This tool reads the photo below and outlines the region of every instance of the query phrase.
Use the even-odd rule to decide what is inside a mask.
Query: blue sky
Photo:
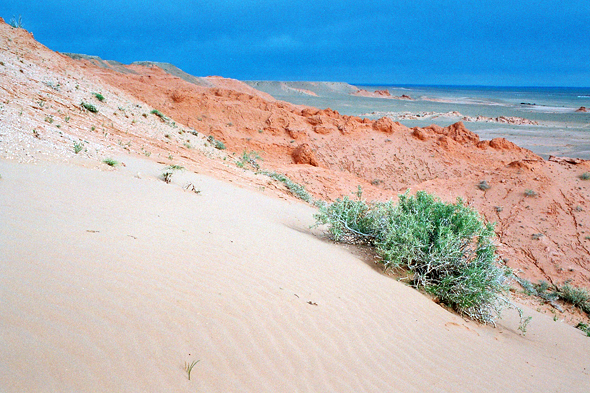
[[[75,2],[50,0],[0,0],[0,14],[7,22],[14,16],[22,15],[25,28],[34,33],[36,39],[53,50],[88,54],[125,63],[147,60],[173,63],[185,71],[198,76],[217,75],[245,80],[314,80],[374,84],[436,84],[526,86],[590,86],[590,6],[587,0],[536,1],[522,0],[471,1],[443,0],[309,1],[258,0],[160,1],[79,0]]]

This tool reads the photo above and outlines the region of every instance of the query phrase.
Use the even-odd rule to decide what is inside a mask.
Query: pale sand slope
[[[587,392],[590,379],[590,340],[578,330],[529,310],[533,318],[525,338],[518,334],[516,312],[508,312],[498,329],[479,326],[448,312],[419,293],[382,274],[343,247],[321,239],[309,230],[314,210],[306,205],[283,201],[189,172],[177,177],[176,184],[166,184],[156,179],[160,166],[128,160],[126,169],[102,170],[47,163],[27,165],[0,160],[0,391],[5,392],[383,392],[531,392]],[[189,382],[183,369],[184,362],[199,359]],[[190,180],[202,191],[200,195],[183,190],[181,184]],[[141,179],[132,175],[141,169]]]

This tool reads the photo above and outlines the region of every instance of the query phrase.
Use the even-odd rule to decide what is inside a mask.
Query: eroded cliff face
[[[280,194],[286,191],[280,186],[235,166],[243,152],[255,152],[262,158],[257,162],[262,168],[282,173],[304,186],[316,198],[331,200],[363,188],[365,198],[386,200],[406,191],[426,190],[449,202],[463,197],[489,221],[495,221],[503,260],[523,278],[561,284],[568,280],[579,286],[590,288],[590,182],[578,178],[582,173],[590,171],[589,162],[547,161],[503,138],[483,141],[460,122],[444,128],[436,125],[411,129],[388,118],[373,120],[340,114],[335,110],[306,107],[279,101],[241,82],[219,77],[191,78],[169,67],[168,71],[153,63],[125,65],[82,57],[75,59],[52,51],[35,41],[32,35],[21,29],[14,29],[2,22],[0,26],[0,45],[7,50],[0,52],[0,75],[2,138],[1,157],[25,160],[47,157],[81,157],[99,159],[115,152],[134,155],[164,163],[178,163],[188,168],[247,185],[268,186]],[[211,140],[223,142],[227,150],[216,150]],[[82,108],[82,102],[96,106],[96,114]],[[85,149],[76,154],[71,146],[81,142]],[[491,187],[485,191],[477,187],[483,180]],[[105,99],[101,102],[94,93],[100,93]]]

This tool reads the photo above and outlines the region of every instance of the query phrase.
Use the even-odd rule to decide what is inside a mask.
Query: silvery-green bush
[[[315,215],[317,225],[327,224],[329,233],[335,241],[361,242],[373,245],[386,269],[408,269],[413,275],[412,285],[431,294],[460,314],[481,322],[494,324],[502,308],[509,304],[506,295],[508,290],[507,271],[499,267],[495,243],[494,225],[484,222],[477,212],[464,204],[460,198],[453,204],[446,203],[425,192],[419,192],[413,197],[407,193],[399,196],[399,202],[367,202],[360,199],[351,201],[347,196],[328,205],[320,206],[319,213]]]

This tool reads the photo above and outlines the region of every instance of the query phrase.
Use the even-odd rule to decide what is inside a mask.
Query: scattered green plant
[[[240,160],[237,161],[236,165],[240,168],[245,168],[249,166],[256,170],[260,169],[260,166],[257,161],[261,159],[257,152],[254,151],[248,152],[244,150]]]
[[[155,115],[159,117],[162,121],[166,121],[169,119],[166,116],[159,111],[155,109],[153,109],[150,113]]]
[[[386,269],[406,269],[413,275],[412,285],[433,295],[442,303],[450,307],[460,314],[483,323],[494,324],[503,307],[510,304],[507,298],[509,272],[499,267],[496,252],[494,228],[493,224],[483,222],[478,213],[464,204],[460,198],[453,204],[444,203],[434,196],[420,190],[414,197],[407,193],[399,196],[399,202],[366,202],[360,199],[355,201],[345,197],[329,205],[320,206],[320,211],[315,216],[317,225],[328,224],[329,233],[336,241],[359,242],[374,246]]]
[[[208,135],[207,139],[216,149],[221,150],[225,150],[226,148],[225,144],[221,141],[216,140],[212,135]]]
[[[485,191],[489,190],[491,187],[487,181],[485,180],[481,180],[477,187],[478,187],[480,190]]]
[[[93,105],[89,103],[83,102],[80,103],[81,107],[89,111],[89,112],[96,113],[98,112],[98,109]]]
[[[534,197],[538,196],[538,193],[533,190],[529,189],[526,189],[524,193],[526,197]]]
[[[590,327],[589,325],[582,322],[580,322],[576,325],[576,329],[577,328],[583,331],[589,338],[590,336]]]
[[[111,158],[107,158],[103,160],[103,163],[107,164],[108,166],[115,167],[119,166],[120,164],[119,162]]]
[[[260,171],[259,174],[262,174],[279,181],[283,183],[292,194],[298,198],[306,202],[310,203],[314,202],[311,196],[303,186],[294,182],[286,176],[282,174],[274,172],[264,171]]]
[[[66,116],[64,119],[67,124],[71,118],[70,116]]]
[[[81,142],[74,142],[74,146],[73,144],[75,154],[77,154],[81,152],[84,148],[84,144]]]
[[[52,82],[54,81],[47,81],[43,83],[48,87],[56,91],[59,91],[61,86],[59,82],[57,83]]]
[[[525,318],[521,313],[520,317],[520,321],[519,325],[518,330],[520,330],[523,336],[525,336],[527,332],[527,329],[528,325],[532,319],[531,315]]]
[[[94,93],[94,95],[98,100],[102,102],[103,100],[104,102],[105,98],[101,93]]]
[[[542,233],[534,233],[536,234],[532,234],[532,239],[534,240],[538,240],[544,236],[544,234]]]
[[[192,379],[191,378],[191,373],[194,367],[200,360],[197,360],[190,363],[186,362],[185,363],[185,371],[187,372],[188,380]]]
[[[590,180],[590,172],[584,172],[584,173],[580,175],[580,179],[585,180]]]
[[[34,137],[40,139],[40,133],[35,129],[33,129],[32,132]]]
[[[21,15],[19,15],[18,18],[15,16],[13,16],[9,22],[9,25],[13,27],[14,28],[24,28],[24,26]]]

